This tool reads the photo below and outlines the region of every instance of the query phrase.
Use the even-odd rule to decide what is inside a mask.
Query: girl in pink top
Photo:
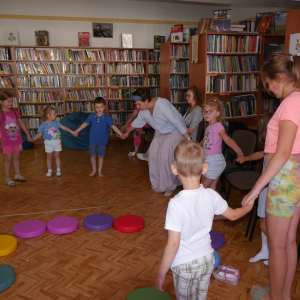
[[[210,100],[204,104],[203,108],[203,112],[204,120],[209,123],[209,126],[206,128],[203,140],[200,143],[203,147],[205,151],[205,160],[208,164],[208,171],[201,177],[201,182],[205,188],[211,188],[214,190],[216,190],[217,183],[221,174],[226,167],[226,163],[224,157],[222,153],[222,141],[223,141],[236,152],[238,156],[244,156],[241,150],[238,146],[226,133],[224,128],[222,124],[223,116],[223,106],[221,102],[217,100]]]
[[[10,172],[12,161],[14,161],[14,165],[16,174],[14,179],[19,181],[23,181],[27,180],[20,174],[20,151],[23,151],[22,144],[23,142],[20,130],[20,127],[26,134],[28,138],[28,141],[33,142],[33,140],[30,135],[18,112],[12,108],[13,104],[13,97],[10,93],[6,92],[0,92],[0,125],[1,145],[6,159],[5,162],[5,166],[6,184],[10,186],[16,186],[15,182],[10,178]]]
[[[277,52],[263,65],[261,73],[264,86],[268,92],[283,100],[268,125],[265,147],[265,160],[266,168],[253,188],[243,200],[242,204],[246,205],[251,200],[257,197],[262,189],[269,184],[266,202],[266,222],[269,251],[269,270],[270,288],[264,288],[254,285],[251,291],[252,298],[265,300],[274,299],[291,299],[290,293],[297,266],[297,253],[296,236],[300,215],[300,93],[300,56],[296,56],[283,52]]]

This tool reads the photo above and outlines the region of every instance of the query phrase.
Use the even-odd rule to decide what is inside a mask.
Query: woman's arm
[[[24,123],[21,119],[18,119],[18,122],[21,128],[25,133],[27,136],[28,141],[30,142],[34,142],[33,138],[31,137],[29,132]]]
[[[263,158],[265,153],[263,152],[265,151],[258,151],[260,152],[256,152],[248,156],[244,157],[239,157],[235,160],[238,162],[242,164],[243,163],[247,161],[253,161],[258,160]]]
[[[250,201],[258,196],[262,188],[266,186],[279,172],[283,167],[288,160],[291,154],[292,150],[298,127],[296,124],[291,121],[287,120],[279,121],[279,133],[276,151],[272,157],[266,168],[252,189],[244,198],[242,204],[244,206]]]
[[[228,136],[225,131],[226,130],[221,130],[219,133],[219,134],[225,143],[236,152],[238,157],[243,156],[243,152],[242,151],[233,139]]]
[[[130,129],[129,127],[125,133],[123,133],[122,138],[122,139],[126,139],[128,137],[129,133],[133,131],[135,128],[136,127],[130,126]]]
[[[130,116],[127,122],[126,123],[126,124],[121,127],[121,131],[124,132],[129,124],[135,119],[138,114],[138,111],[136,110],[134,110]]]

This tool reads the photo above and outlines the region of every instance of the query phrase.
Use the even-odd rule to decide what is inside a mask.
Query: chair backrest
[[[198,132],[196,141],[200,143],[202,140],[204,136],[205,122],[203,118],[202,120],[199,124],[198,128]]]
[[[246,124],[242,122],[230,120],[228,122],[229,129],[228,134],[231,138],[232,136],[234,131],[237,130],[248,130],[248,128]]]
[[[223,140],[222,142],[222,150],[223,156],[225,151],[227,145],[226,144]],[[229,127],[225,124],[223,124],[223,126],[227,135],[228,135],[229,129]]]
[[[241,149],[245,157],[251,154],[255,151],[257,142],[257,138],[255,134],[252,132],[248,130],[235,130],[233,133],[232,138]],[[228,148],[228,153],[236,158],[236,154],[234,150],[230,148]]]

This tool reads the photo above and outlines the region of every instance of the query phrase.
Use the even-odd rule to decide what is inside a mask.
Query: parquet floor
[[[75,150],[63,149],[61,156],[63,177],[46,178],[46,156],[42,145],[36,145],[35,149],[23,151],[21,165],[22,174],[28,178],[27,182],[18,184],[14,189],[4,185],[3,155],[1,150],[0,187],[0,234],[13,234],[13,226],[24,220],[37,219],[48,221],[54,217],[65,215],[78,218],[80,226],[75,232],[65,235],[54,235],[47,232],[41,236],[30,239],[18,239],[18,248],[10,254],[0,258],[0,264],[6,264],[13,267],[17,275],[15,283],[8,289],[0,294],[0,300],[35,300],[70,299],[125,300],[130,293],[138,288],[151,286],[166,244],[167,233],[164,229],[164,221],[169,198],[155,192],[150,187],[147,163],[136,158],[128,158],[127,154],[132,148],[132,141],[111,141],[108,147],[103,170],[105,178],[89,178],[90,162],[87,150]],[[244,235],[248,219],[246,216],[236,222],[220,221],[214,223],[213,228],[226,236],[226,245],[218,251],[224,264],[231,265],[241,270],[241,278],[238,285],[234,286],[212,279],[208,295],[208,300],[222,300],[251,299],[249,291],[253,283],[258,283],[264,286],[268,284],[268,268],[261,262],[251,264],[247,260],[260,250],[260,234],[258,226],[251,244]],[[127,214],[136,214],[145,218],[145,226],[141,231],[134,233],[121,233],[112,228],[99,232],[89,231],[82,227],[82,222],[85,217],[95,213],[106,213],[116,217]],[[298,267],[293,287],[292,300],[300,299],[300,267]],[[166,276],[165,290],[175,299],[171,272]],[[230,205],[238,207],[243,194],[233,190],[231,194]]]

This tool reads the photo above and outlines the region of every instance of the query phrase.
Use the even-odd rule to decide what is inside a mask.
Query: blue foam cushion
[[[10,266],[4,265],[0,265],[0,292],[5,290],[11,286],[14,282],[16,277],[16,275],[14,271]]]
[[[62,130],[61,131],[61,135],[62,145],[67,148],[71,149],[75,149],[79,150],[84,149],[89,149],[89,140],[90,126],[87,126],[86,128],[81,131],[80,132],[77,138],[73,137],[69,132]],[[78,112],[73,112],[62,119],[61,124],[69,128],[74,131],[78,129],[87,119],[89,115],[88,113]]]
[[[22,146],[23,144],[23,150],[33,149],[34,147],[34,143],[30,142],[28,142],[28,139],[26,135],[24,133],[22,136],[23,141]]]
[[[220,255],[219,255],[215,250],[213,254],[214,254],[215,261],[214,268],[217,268],[219,266],[221,259]]]

